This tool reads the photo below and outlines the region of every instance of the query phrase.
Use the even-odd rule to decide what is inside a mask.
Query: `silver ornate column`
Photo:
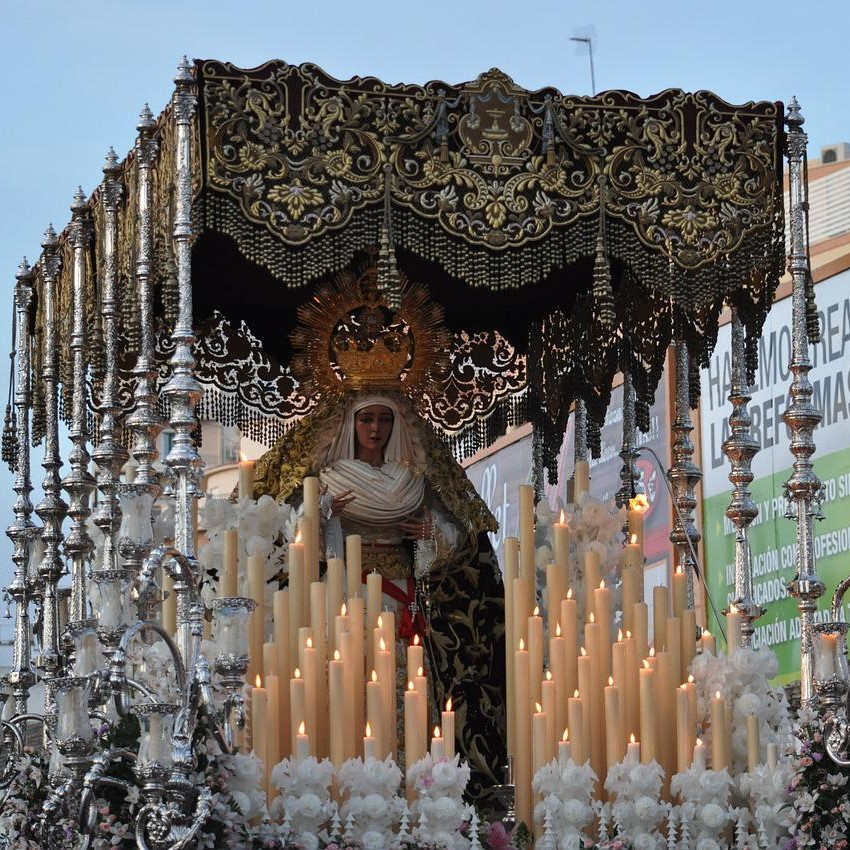
[[[32,407],[29,314],[33,291],[33,274],[25,258],[19,266],[14,293],[17,331],[16,359],[17,367],[14,401],[17,417],[17,438],[14,520],[6,532],[14,545],[13,555],[14,573],[8,592],[16,604],[15,626],[12,667],[6,678],[12,690],[17,715],[27,713],[29,691],[35,680],[31,665],[31,626],[29,616],[28,562],[31,543],[40,531],[32,522],[29,438],[30,438],[29,419]]]
[[[36,512],[43,522],[42,538],[45,547],[39,570],[39,577],[42,588],[42,624],[41,651],[35,663],[48,679],[58,675],[62,664],[59,639],[59,599],[57,585],[65,570],[61,549],[63,538],[62,525],[68,509],[62,495],[59,471],[62,465],[59,450],[58,405],[58,363],[56,299],[57,279],[60,265],[58,239],[51,224],[47,229],[42,246],[41,270],[42,274],[41,307],[44,330],[42,380],[45,414],[45,428],[43,462],[45,473],[42,485],[43,497],[36,507]]]
[[[806,318],[806,297],[808,268],[806,252],[804,179],[803,168],[807,137],[802,128],[804,121],[796,99],[792,97],[786,114],[789,175],[789,214],[790,236],[789,271],[792,277],[792,346],[790,403],[782,418],[791,432],[790,450],[794,458],[792,473],[785,485],[786,516],[796,521],[796,574],[789,584],[789,592],[798,599],[801,631],[801,702],[809,706],[814,699],[813,674],[813,644],[812,629],[818,600],[825,590],[823,582],[818,578],[814,550],[813,517],[819,514],[821,483],[813,468],[811,458],[815,450],[813,432],[822,417],[812,403],[813,388],[808,376],[811,369]]]
[[[138,359],[133,370],[136,381],[134,392],[135,408],[127,418],[125,425],[132,434],[132,454],[137,464],[135,482],[120,484],[119,493],[134,505],[133,510],[145,510],[150,521],[150,509],[161,490],[153,464],[157,456],[156,439],[164,424],[157,411],[157,372],[154,354],[154,332],[153,299],[151,273],[153,228],[151,202],[151,188],[153,158],[157,147],[153,135],[155,124],[149,108],[146,104],[142,109],[137,127],[138,133],[135,150],[138,179],[138,241],[135,273],[140,327]],[[125,559],[125,565],[134,575],[138,573],[152,543],[152,534],[142,541],[122,536],[118,549]]]
[[[672,425],[671,466],[666,474],[672,488],[675,505],[674,523],[670,536],[676,555],[675,568],[681,567],[687,578],[688,607],[694,608],[694,578],[697,567],[693,554],[701,538],[694,521],[694,512],[697,502],[694,490],[703,474],[693,461],[694,447],[691,436],[694,427],[690,415],[689,380],[689,356],[686,342],[678,339],[675,344],[675,416]]]
[[[203,463],[194,442],[193,433],[198,424],[195,409],[203,390],[194,375],[195,361],[191,350],[195,340],[193,328],[193,305],[191,279],[192,194],[191,179],[191,123],[196,105],[191,67],[184,56],[175,79],[174,108],[173,112],[176,129],[175,175],[176,199],[174,226],[174,245],[178,287],[178,317],[172,334],[175,350],[170,362],[172,374],[162,393],[170,400],[170,423],[175,433],[171,449],[165,461],[172,473],[172,488],[175,500],[175,548],[184,554],[194,569],[195,563],[195,534],[193,502],[199,497],[198,477]],[[188,589],[181,580],[176,585],[178,642],[185,659],[191,657],[191,624],[198,614],[188,610]]]
[[[73,322],[70,343],[73,374],[73,412],[69,435],[73,446],[69,456],[69,473],[61,483],[69,496],[68,516],[72,520],[65,543],[65,551],[70,560],[71,578],[71,598],[69,620],[76,622],[87,618],[86,572],[93,550],[93,542],[85,525],[90,513],[89,499],[95,488],[95,482],[89,470],[90,455],[87,449],[88,433],[87,428],[86,273],[86,259],[85,254],[90,233],[85,195],[79,187],[72,203],[71,242],[73,249]]]
[[[626,506],[639,490],[639,476],[636,466],[637,452],[635,446],[636,421],[635,416],[635,392],[632,380],[628,370],[624,370],[623,397],[623,427],[622,448],[619,454],[623,462],[620,473],[621,485],[615,496],[615,502],[618,507]]]
[[[156,496],[160,490],[153,464],[157,457],[156,438],[164,426],[156,409],[157,395],[157,374],[154,352],[153,296],[151,275],[153,226],[151,203],[152,166],[157,144],[153,137],[155,123],[149,107],[145,105],[140,114],[137,140],[135,148],[138,173],[138,239],[136,269],[136,281],[140,327],[140,348],[136,366],[133,371],[137,381],[134,393],[135,409],[125,423],[133,435],[132,455],[139,465],[136,471],[136,486]]]
[[[103,271],[101,309],[103,324],[105,366],[100,413],[99,443],[91,455],[98,467],[97,485],[102,496],[92,521],[103,533],[103,558],[100,566],[103,571],[116,568],[114,542],[121,520],[121,511],[117,495],[120,472],[128,457],[128,453],[121,440],[121,426],[119,420],[121,409],[118,399],[117,327],[119,316],[119,305],[117,299],[117,273],[116,256],[118,232],[117,223],[117,209],[121,194],[120,169],[115,151],[110,147],[103,170],[105,176],[101,198],[104,218],[103,241]]]
[[[753,600],[751,554],[747,530],[758,514],[758,509],[751,496],[749,485],[754,477],[751,466],[752,459],[759,450],[759,444],[750,433],[751,423],[748,407],[751,396],[746,373],[746,363],[743,326],[733,306],[731,324],[731,384],[728,398],[733,407],[729,417],[730,433],[721,446],[731,464],[729,479],[733,486],[732,499],[725,515],[735,524],[735,581],[734,598],[731,605],[741,616],[741,646],[752,647],[753,621],[764,614],[764,609]]]

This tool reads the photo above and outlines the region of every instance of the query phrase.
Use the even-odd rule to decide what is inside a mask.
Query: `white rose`
[[[592,813],[590,807],[585,803],[580,800],[574,798],[564,801],[562,810],[563,815],[567,822],[577,827],[585,825],[589,820]]]
[[[443,761],[438,761],[433,765],[431,773],[432,780],[435,786],[443,789],[450,788],[458,784],[458,769],[452,761],[445,760]]]
[[[308,818],[314,818],[319,816],[323,810],[322,802],[318,795],[309,792],[299,797],[296,802],[296,809],[299,814]]]
[[[448,797],[439,797],[434,803],[433,815],[442,822],[453,818],[457,818],[458,814],[458,805],[455,800]]]
[[[635,800],[634,806],[637,817],[644,821],[655,821],[659,817],[660,807],[659,803],[651,797],[643,795]]]
[[[391,759],[380,761],[376,759],[367,759],[363,766],[363,780],[368,783],[370,788],[375,789],[381,788],[387,793],[393,793],[398,787],[401,780],[401,771]]]
[[[699,816],[701,821],[707,826],[712,829],[717,829],[725,826],[727,819],[727,813],[723,808],[715,803],[708,803],[702,806]]]
[[[385,817],[387,813],[387,804],[383,797],[374,793],[366,796],[363,800],[362,812],[371,819],[377,819]]]
[[[298,842],[303,849],[304,850],[318,850],[319,844],[319,840],[318,836],[311,832],[305,832],[299,833]]]
[[[385,844],[385,840],[383,835],[380,831],[374,830],[370,830],[363,833],[361,841],[364,850],[384,850]]]
[[[632,838],[634,850],[657,850],[659,843],[656,836],[648,833],[640,833]]]
[[[748,715],[755,715],[760,716],[762,709],[762,700],[757,693],[748,692],[741,695],[737,701],[736,707],[737,713],[745,717]]]
[[[446,831],[437,831],[431,834],[433,845],[442,850],[452,850],[455,845],[455,837],[453,834]]]
[[[730,783],[728,774],[723,771],[706,770],[701,773],[698,778],[699,788],[705,798],[720,798],[726,800]]]
[[[714,839],[706,837],[702,837],[697,841],[696,850],[723,850],[720,844]]]

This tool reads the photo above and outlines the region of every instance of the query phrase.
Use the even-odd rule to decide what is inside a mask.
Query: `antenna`
[[[593,39],[589,34],[584,36],[575,36],[570,38],[571,41],[585,44],[587,45],[590,65],[591,79],[592,95],[596,94],[595,74],[593,56]]]

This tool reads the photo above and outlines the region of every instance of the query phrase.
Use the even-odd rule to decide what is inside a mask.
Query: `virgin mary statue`
[[[300,316],[309,344],[298,364],[303,375],[310,357],[321,357],[321,351],[337,352],[335,369],[316,380],[317,368],[311,366],[313,380],[326,390],[320,404],[258,461],[254,496],[269,495],[296,505],[301,499],[301,483],[310,474],[320,478],[325,557],[343,557],[345,535],[361,535],[363,576],[376,570],[383,577],[384,606],[394,606],[401,642],[423,635],[432,693],[431,716],[435,717],[450,697],[456,720],[456,748],[472,769],[469,793],[480,800],[487,788],[501,782],[506,759],[505,742],[504,592],[488,535],[497,529],[496,521],[445,444],[414,408],[410,390],[432,370],[410,371],[411,353],[415,338],[417,358],[444,347],[444,339],[416,325],[424,302],[408,293],[397,313],[384,307],[374,288],[374,275],[343,281],[357,296],[346,302],[337,291],[321,294],[313,301],[345,308],[323,323],[307,309]],[[386,361],[407,366],[406,381]]]

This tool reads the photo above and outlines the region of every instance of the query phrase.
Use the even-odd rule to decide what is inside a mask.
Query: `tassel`
[[[14,472],[16,467],[17,457],[17,436],[16,417],[11,409],[11,405],[7,403],[5,414],[2,441],[2,459],[9,467],[10,471]]]
[[[607,256],[605,240],[605,176],[601,174],[598,180],[599,192],[599,226],[596,244],[596,251],[593,274],[593,293],[595,304],[594,314],[603,329],[610,329],[614,326],[615,316],[611,278],[610,266]]]

